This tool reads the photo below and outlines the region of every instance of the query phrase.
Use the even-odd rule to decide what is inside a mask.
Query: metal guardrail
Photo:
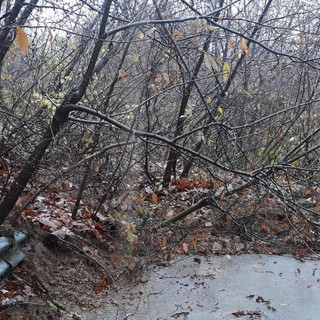
[[[5,277],[11,269],[15,268],[18,264],[24,260],[26,256],[21,249],[22,244],[27,238],[27,234],[20,231],[14,231],[13,237],[8,237],[0,236],[0,278]]]

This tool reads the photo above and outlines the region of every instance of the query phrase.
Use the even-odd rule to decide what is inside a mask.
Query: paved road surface
[[[105,308],[95,313],[83,314],[83,319],[90,320],[158,320],[222,320],[226,319],[255,320],[320,320],[320,260],[310,260],[303,262],[287,256],[279,256],[246,254],[244,255],[206,258],[193,256],[182,258],[172,263],[167,267],[156,267],[145,275],[147,281],[133,288],[124,290],[112,297],[107,297]],[[118,302],[119,306],[112,304],[112,299]]]

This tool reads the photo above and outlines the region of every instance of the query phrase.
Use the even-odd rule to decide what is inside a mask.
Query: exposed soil
[[[28,229],[30,236],[23,249],[27,255],[27,259],[11,272],[1,285],[2,300],[6,299],[7,303],[1,307],[0,319],[37,319],[80,318],[75,314],[81,314],[81,311],[99,308],[108,298],[109,291],[115,290],[119,287],[138,281],[135,277],[139,276],[140,262],[136,256],[125,253],[124,243],[119,238],[116,245],[111,252],[103,248],[99,248],[91,238],[90,247],[85,245],[80,249],[85,239],[70,238],[62,240],[42,230],[39,226],[23,223],[24,231]]]

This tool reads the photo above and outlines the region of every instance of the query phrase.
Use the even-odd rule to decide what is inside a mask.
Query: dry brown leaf
[[[159,203],[158,202],[158,197],[156,193],[152,193],[152,202],[155,204]]]
[[[172,35],[175,36],[181,36],[182,35],[182,31],[181,33],[180,31],[176,29],[172,29],[171,32]]]
[[[234,48],[236,43],[234,39],[231,39],[229,42],[230,47],[233,48]]]
[[[119,306],[119,304],[117,300],[113,299],[109,302],[112,304],[116,306]]]
[[[26,53],[28,50],[29,44],[28,37],[26,33],[21,27],[17,27],[16,29],[17,39],[18,46],[20,50],[22,53]]]
[[[162,251],[166,250],[167,246],[167,240],[165,237],[162,241],[161,245],[161,249]]]
[[[246,40],[242,37],[240,37],[240,41],[241,47],[245,54],[247,55],[249,53],[249,49],[246,43]]]
[[[61,184],[62,190],[66,191],[66,190],[70,189],[70,186],[68,182],[62,181]]]
[[[185,254],[189,254],[189,249],[187,244],[185,243],[182,244],[182,249]]]
[[[101,278],[97,285],[94,289],[94,291],[96,294],[100,293],[104,291],[107,285],[107,280],[104,276],[103,278]]]
[[[197,239],[195,235],[193,235],[190,241],[190,245],[193,247],[196,245],[197,241]]]
[[[197,30],[197,28],[195,24],[191,24],[189,27],[190,31],[192,34],[196,34]]]
[[[118,71],[118,74],[124,84],[125,83],[127,82],[127,74],[125,70],[121,69]]]
[[[232,315],[238,318],[243,316],[247,314],[247,312],[243,310],[239,310],[237,311],[232,313]]]
[[[307,249],[299,249],[296,254],[296,257],[301,260],[302,259],[303,259],[311,252]]]
[[[113,263],[117,264],[121,262],[122,260],[122,256],[119,254],[114,254],[112,257],[112,259]]]
[[[252,212],[254,212],[258,210],[259,208],[259,206],[257,204],[253,203],[250,204],[248,209]]]
[[[133,62],[135,62],[136,63],[140,61],[140,55],[139,54],[135,54],[135,56],[134,54],[132,58]]]
[[[270,228],[266,223],[262,223],[260,227],[260,232],[264,233],[269,234],[271,233],[271,229]]]
[[[34,210],[28,209],[27,209],[23,211],[23,214],[26,216],[34,217],[38,215],[37,214]]]

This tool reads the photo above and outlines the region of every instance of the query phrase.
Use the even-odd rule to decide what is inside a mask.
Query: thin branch
[[[167,24],[172,23],[178,23],[197,20],[200,19],[207,19],[216,14],[231,6],[234,3],[238,1],[238,0],[237,1],[213,11],[207,14],[203,15],[188,17],[184,18],[172,19],[162,19],[150,20],[138,21],[127,24],[123,26],[118,27],[104,33],[105,34],[101,37],[104,39],[111,35],[128,29],[134,27],[139,27],[147,25]]]
[[[33,202],[37,199],[36,198],[50,186],[55,183],[60,179],[64,177],[67,174],[71,172],[87,162],[99,156],[112,149],[128,145],[134,144],[136,142],[132,141],[127,141],[129,142],[121,142],[109,145],[98,151],[82,159],[68,168],[64,169],[61,173],[46,184],[42,187],[34,194],[32,196],[14,215],[11,220],[14,221],[20,214],[22,212]]]

